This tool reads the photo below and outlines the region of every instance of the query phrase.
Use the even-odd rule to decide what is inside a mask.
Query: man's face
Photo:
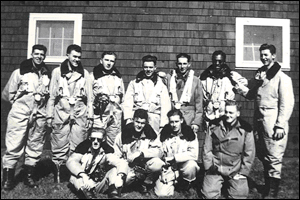
[[[143,63],[143,66],[145,74],[147,77],[151,77],[155,71],[156,70],[156,66],[155,66],[154,62],[150,61],[147,61]]]
[[[181,58],[178,58],[177,63],[176,63],[179,70],[182,74],[185,74],[187,70],[188,70],[191,65],[188,61],[188,58],[183,57],[179,57]]]
[[[173,131],[173,132],[177,132],[181,131],[181,126],[183,122],[183,118],[182,120],[179,115],[176,115],[169,117],[169,123]]]
[[[216,69],[219,69],[221,65],[225,63],[224,58],[223,59],[222,55],[218,55],[214,57],[213,61],[212,61],[214,66],[215,66]]]
[[[236,118],[240,116],[240,111],[237,110],[237,106],[233,105],[227,105],[225,108],[225,121],[230,124],[232,124],[238,119]]]
[[[108,70],[112,69],[113,65],[114,66],[116,58],[114,55],[108,55],[108,54],[104,56],[100,61],[100,62],[104,67],[107,71]]]
[[[68,55],[67,53],[67,58],[68,56],[69,61],[74,67],[78,67],[79,64],[81,59],[81,53],[74,50],[72,50]]]
[[[266,50],[262,50],[260,53],[260,57],[261,61],[262,62],[264,66],[269,66],[273,65],[276,55],[277,54],[271,54],[270,50],[268,49],[264,49]]]
[[[136,132],[141,132],[145,126],[146,124],[146,119],[136,118],[134,118],[133,123],[134,123],[134,127]]]
[[[95,150],[99,150],[101,146],[101,143],[105,142],[104,141],[104,133],[100,131],[98,132],[92,132],[90,138],[90,139],[92,143],[92,148]]]
[[[34,49],[34,50],[31,55],[32,55],[33,61],[34,63],[38,65],[42,63],[44,61],[45,57],[45,55],[44,50]]]

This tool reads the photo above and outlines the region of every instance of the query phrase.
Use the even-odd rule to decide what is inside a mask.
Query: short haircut
[[[134,118],[138,118],[145,119],[148,123],[148,114],[146,110],[142,109],[137,109],[134,113],[133,119]]]
[[[67,49],[67,54],[70,54],[72,50],[76,50],[74,51],[81,53],[82,51],[81,47],[79,45],[73,44],[71,45],[69,45]]]
[[[191,56],[185,53],[181,53],[176,56],[176,60],[178,61],[178,59],[184,57],[182,58],[187,58],[189,63],[191,59]]]
[[[47,50],[46,46],[39,44],[35,44],[37,45],[33,45],[32,49],[32,53],[33,53],[35,49],[42,50],[43,50],[45,55],[46,55]]]
[[[89,135],[89,136],[93,135],[91,134],[97,132],[102,132],[105,137],[106,134],[106,130],[104,128],[94,127],[93,127],[90,132]]]
[[[101,58],[104,58],[105,55],[114,55],[117,60],[117,56],[116,53],[115,53],[111,51],[104,51],[101,56]]]
[[[226,100],[225,108],[227,106],[236,106],[236,107],[239,112],[241,110],[241,106],[237,101],[233,100]]]
[[[180,119],[184,119],[183,116],[182,112],[178,109],[174,109],[170,110],[167,114],[167,117],[170,118],[172,116],[179,115],[180,117]]]
[[[259,51],[265,50],[268,49],[270,50],[271,54],[275,54],[276,52],[276,47],[274,45],[265,43],[266,44],[262,44],[259,49]]]
[[[226,61],[226,55],[223,51],[219,50],[215,51],[212,55],[212,60],[215,60],[215,57],[219,55],[221,55],[224,62]]]
[[[153,62],[155,66],[157,62],[157,57],[155,56],[149,55],[147,55],[142,58],[143,65],[145,61],[146,62]]]

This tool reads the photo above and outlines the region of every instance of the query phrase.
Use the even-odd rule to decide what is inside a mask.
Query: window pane
[[[257,61],[261,60],[260,59],[256,57],[260,55],[258,50],[261,45],[265,43],[272,44],[276,47],[277,50],[276,55],[278,61],[282,63],[282,27],[276,26],[263,26],[245,25],[244,30],[244,60],[253,60],[254,56],[255,55],[255,60]],[[257,54],[252,54],[253,50],[259,53]]]
[[[39,20],[41,21],[37,21],[37,36],[36,41],[37,43],[42,42],[48,49],[47,56],[61,56],[65,55],[65,50],[66,52],[65,46],[73,43],[74,31],[74,21],[47,21]]]
[[[247,61],[260,61],[260,58],[259,47],[255,47],[254,45],[253,47],[247,46],[249,47],[244,47],[244,60]]]

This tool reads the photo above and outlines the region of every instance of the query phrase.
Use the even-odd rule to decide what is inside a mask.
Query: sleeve
[[[168,119],[167,114],[171,109],[171,102],[168,91],[167,87],[163,84],[162,83],[163,87],[162,85],[163,88],[161,92],[162,93],[161,98],[161,114],[160,127],[164,127],[168,122]]]
[[[212,166],[214,165],[213,161],[213,157],[214,157],[212,150],[213,152],[212,139],[211,135],[211,131],[209,128],[208,131],[206,134],[204,142],[203,151],[203,159],[204,169],[207,170]]]
[[[114,154],[120,158],[124,158],[123,154],[123,150],[121,136],[122,133],[120,133],[116,136],[115,141],[113,146],[114,150]]]
[[[20,81],[20,70],[18,69],[16,70],[14,70],[7,83],[3,91],[2,92],[2,98],[3,100],[8,101],[12,104],[13,104],[13,100],[18,90],[18,85]]]
[[[193,121],[192,120],[191,125],[196,124],[194,125],[198,125],[201,129],[202,120],[203,110],[203,94],[202,85],[200,79],[199,79],[195,77],[193,78],[196,79],[197,85],[196,83],[195,92],[195,110],[195,117]]]
[[[280,78],[279,86],[278,90],[279,96],[278,95],[279,104],[278,106],[279,110],[277,120],[275,126],[282,128],[285,128],[288,121],[292,113],[294,105],[294,96],[292,82],[291,78],[287,76],[285,76]]]
[[[189,160],[193,160],[198,161],[199,145],[197,137],[192,141],[188,142],[189,143],[187,149],[187,151],[182,153],[178,153],[174,155],[176,162],[185,162]]]
[[[242,164],[240,170],[240,174],[247,176],[249,175],[251,168],[255,158],[255,146],[253,133],[252,131],[250,132],[246,132],[244,145],[244,149],[242,159]]]
[[[134,81],[131,81],[128,86],[127,90],[124,97],[123,107],[124,111],[123,114],[124,112],[124,120],[128,119],[133,118],[133,114],[134,114],[133,110],[134,100],[134,93],[135,95],[134,86]]]
[[[49,89],[49,98],[47,104],[46,111],[47,119],[50,118],[54,119],[54,108],[55,104],[56,94],[58,87],[60,74],[59,70],[61,69],[58,67],[52,71],[52,74]]]
[[[121,80],[121,87],[119,92],[121,93],[117,94],[120,96],[120,103],[121,105],[124,101],[125,89],[124,83],[122,78]]]
[[[163,154],[161,147],[162,145],[160,141],[159,137],[155,138],[157,139],[151,140],[150,139],[149,146],[148,148],[143,150],[142,152],[144,153],[144,157],[147,158],[151,158],[156,157],[160,158],[164,155]]]
[[[93,118],[94,114],[93,105],[94,98],[93,89],[93,78],[91,78],[87,70],[84,70],[85,74],[86,83],[85,88],[86,86],[87,101],[88,117],[89,118]]]
[[[115,166],[117,170],[117,174],[122,173],[123,173],[127,175],[128,170],[129,166],[128,168],[128,162],[126,160],[122,159],[115,154],[109,153],[110,154],[106,154],[106,157],[109,165],[114,166]]]

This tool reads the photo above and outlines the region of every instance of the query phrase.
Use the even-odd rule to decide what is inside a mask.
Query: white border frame
[[[77,45],[81,46],[82,28],[82,14],[66,13],[68,14],[56,13],[30,13],[29,20],[29,26],[28,43],[27,58],[31,58],[32,48],[33,45],[35,45],[36,31],[36,22],[39,21],[74,21],[74,40],[73,44],[77,44]],[[46,63],[59,63],[63,62],[66,58],[65,56],[47,56],[45,60]]]
[[[282,27],[282,43],[283,41],[282,48],[282,62],[279,62],[283,70],[290,70],[290,19],[286,19],[264,18],[243,18],[237,17],[236,20],[236,60],[236,68],[239,69],[245,69],[252,70],[262,66],[262,65],[261,61],[245,61],[243,60],[244,50],[243,46],[244,36],[244,26],[246,25],[269,26],[278,26]]]

